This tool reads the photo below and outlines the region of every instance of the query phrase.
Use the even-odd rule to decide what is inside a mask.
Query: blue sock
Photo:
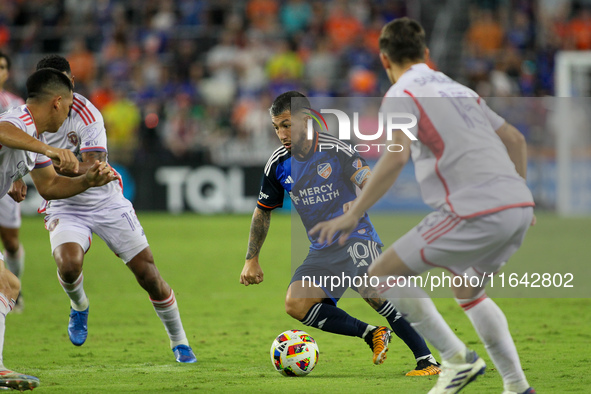
[[[414,329],[398,312],[395,308],[389,301],[385,301],[384,304],[376,311],[381,315],[385,317],[396,335],[405,342],[405,343],[413,353],[416,359],[430,355],[431,353],[424,340]]]
[[[318,328],[325,331],[338,334],[363,338],[373,327],[351,316],[341,309],[332,305],[324,303],[317,303],[310,308],[306,316],[301,321],[304,325]]]

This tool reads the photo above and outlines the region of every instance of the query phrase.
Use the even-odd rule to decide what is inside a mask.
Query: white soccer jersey
[[[382,112],[403,112],[415,114],[418,124],[409,130],[419,140],[411,142],[411,154],[415,167],[415,173],[424,201],[434,209],[447,208],[463,218],[468,218],[520,206],[534,206],[533,198],[523,178],[517,173],[504,145],[495,131],[504,124],[504,119],[491,110],[474,91],[454,81],[442,73],[432,70],[425,64],[415,64],[387,91],[382,106]],[[387,99],[391,97],[404,99]]]
[[[0,91],[0,114],[12,108],[25,104],[24,100],[17,96],[7,91]]]
[[[81,95],[74,93],[73,106],[70,114],[57,132],[46,136],[48,144],[55,147],[69,149],[81,159],[81,153],[94,151],[107,152],[107,137],[102,115],[92,103]],[[53,212],[64,211],[70,211],[73,206],[85,211],[105,205],[115,197],[122,196],[122,186],[120,182],[111,182],[103,186],[91,188],[75,196],[65,199],[51,201],[47,205],[46,209]]]
[[[5,195],[11,187],[12,182],[21,178],[35,168],[41,168],[51,165],[51,160],[44,155],[28,151],[16,149],[12,149],[4,146],[0,146],[0,197]],[[32,136],[45,143],[44,135],[38,135],[32,116],[25,104],[10,110],[0,115],[0,122],[8,122]]]

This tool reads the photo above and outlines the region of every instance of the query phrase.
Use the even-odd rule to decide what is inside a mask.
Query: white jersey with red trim
[[[56,133],[46,135],[47,143],[52,146],[71,150],[80,159],[83,152],[107,152],[107,137],[102,115],[92,103],[80,94],[74,93],[73,106],[69,116]],[[53,212],[71,211],[73,207],[87,211],[91,209],[101,207],[109,202],[112,198],[122,196],[122,186],[120,182],[111,182],[103,186],[91,188],[82,193],[66,199],[54,200],[48,203],[46,209]],[[40,211],[44,210],[43,206]]]
[[[12,182],[21,178],[35,168],[41,168],[51,165],[51,160],[44,155],[33,152],[17,149],[13,149],[0,145],[0,197],[5,195],[11,187]],[[45,143],[45,139],[43,135],[38,135],[33,119],[26,105],[21,105],[10,110],[0,115],[0,122],[8,122],[13,125],[22,130],[29,135]]]
[[[381,112],[411,113],[417,117],[417,125],[408,130],[419,140],[411,142],[411,154],[415,167],[415,173],[424,201],[434,209],[448,209],[464,218],[472,217],[520,206],[534,206],[533,197],[524,180],[517,172],[505,146],[495,132],[504,124],[505,120],[489,108],[483,99],[470,89],[454,81],[442,73],[432,70],[425,64],[414,64],[386,93]]]
[[[4,91],[0,91],[0,114],[12,108],[25,104],[23,99],[7,91],[3,90]]]

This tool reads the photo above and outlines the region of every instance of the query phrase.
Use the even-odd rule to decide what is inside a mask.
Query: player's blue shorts
[[[370,240],[355,238],[350,238],[343,247],[336,243],[326,248],[319,250],[311,250],[302,264],[294,272],[290,284],[299,281],[310,283],[315,287],[321,287],[335,306],[348,287],[355,290],[367,275],[368,266],[381,254],[381,245]]]

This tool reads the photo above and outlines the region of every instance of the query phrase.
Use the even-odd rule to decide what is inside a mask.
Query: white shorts
[[[103,239],[111,250],[126,263],[147,247],[149,246],[146,236],[132,205],[126,198],[123,197],[100,209],[87,211],[77,210],[73,207],[71,212],[64,213],[60,212],[49,212],[45,218],[45,227],[50,233],[50,240],[53,253],[59,245],[72,242],[79,244],[86,253],[91,246],[93,232]]]
[[[392,247],[407,266],[417,273],[422,273],[434,267],[444,268],[457,275],[461,275],[471,268],[480,274],[484,273],[497,272],[505,263],[520,247],[530,226],[533,215],[533,207],[519,207],[505,210],[490,214],[468,219],[462,219],[451,212],[437,211],[429,214],[415,227],[395,242]]]
[[[20,205],[16,202],[9,196],[5,195],[4,197],[0,198],[0,227],[15,229],[20,228],[21,224],[21,214]]]

